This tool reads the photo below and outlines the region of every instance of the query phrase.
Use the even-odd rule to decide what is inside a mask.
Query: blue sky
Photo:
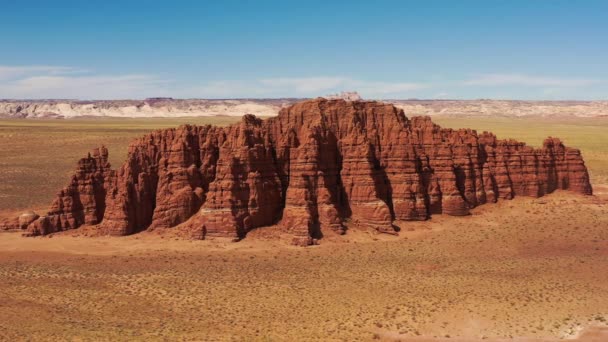
[[[365,98],[540,99],[608,99],[608,1],[307,1],[2,1],[0,22],[0,98],[57,98],[108,99],[168,96],[184,98],[309,97],[345,90],[358,90]]]

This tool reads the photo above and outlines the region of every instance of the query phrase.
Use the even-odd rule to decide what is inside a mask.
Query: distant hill
[[[11,118],[63,118],[86,117],[119,117],[130,118],[208,116],[239,116],[248,113],[258,116],[274,116],[284,106],[294,103],[297,99],[183,99],[161,98],[150,98],[145,100],[112,100],[90,101],[60,100],[0,100],[0,117]]]
[[[404,110],[408,116],[423,115],[476,116],[495,117],[596,117],[608,115],[608,101],[532,101],[510,100],[487,100],[388,100],[387,101]]]
[[[117,117],[134,118],[157,117],[216,116],[240,116],[246,114],[252,114],[263,117],[276,115],[280,109],[301,100],[296,98],[268,99],[177,99],[156,97],[143,100],[114,100],[92,101],[60,100],[0,100],[0,117],[9,118],[64,118],[87,117]],[[430,115],[504,117],[608,117],[608,101],[531,101],[509,100],[445,100],[389,99],[384,101],[403,109],[407,116]],[[356,101],[361,99],[355,92],[325,96],[328,98],[338,97]]]

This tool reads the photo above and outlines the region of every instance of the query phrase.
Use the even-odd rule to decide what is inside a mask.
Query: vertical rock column
[[[47,215],[40,217],[28,225],[28,235],[42,235],[69,229],[74,229],[84,224],[93,225],[100,222],[104,214],[106,207],[105,199],[107,183],[112,174],[108,160],[108,150],[103,146],[95,149],[85,158],[80,159],[76,170],[72,177],[69,185],[62,189],[52,203]]]
[[[342,157],[342,166],[341,177],[352,216],[354,221],[367,226],[372,227],[382,232],[395,233],[392,223],[393,217],[387,200],[388,196],[385,178],[379,164],[372,147],[365,135],[353,133],[342,139],[339,146]]]

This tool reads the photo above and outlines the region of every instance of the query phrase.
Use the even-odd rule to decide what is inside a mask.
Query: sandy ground
[[[400,222],[400,236],[383,235],[352,226],[345,236],[326,235],[321,245],[307,248],[292,247],[276,227],[255,230],[238,244],[223,240],[193,241],[176,239],[170,232],[149,232],[126,237],[87,237],[88,229],[70,231],[46,237],[24,238],[18,233],[0,233],[0,340],[179,340],[298,341],[328,340],[339,341],[369,340],[404,341],[551,341],[570,338],[582,341],[607,341],[608,307],[608,186],[595,186],[596,196],[588,197],[559,192],[539,199],[521,198],[475,208],[469,217],[436,216],[428,222]]]

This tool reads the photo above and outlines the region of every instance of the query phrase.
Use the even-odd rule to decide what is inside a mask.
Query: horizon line
[[[163,97],[129,98],[101,99],[87,99],[53,98],[0,98],[0,102],[30,102],[53,101],[86,102],[99,102],[122,101],[139,101],[143,102],[150,101],[186,101],[190,100],[219,101],[242,100],[290,100],[301,101],[322,98],[326,98],[323,96],[315,97],[240,97],[218,98],[185,98]],[[542,99],[492,98],[370,98],[368,99],[362,99],[357,101],[464,101],[493,101],[524,102],[607,102],[608,98],[604,99]]]

